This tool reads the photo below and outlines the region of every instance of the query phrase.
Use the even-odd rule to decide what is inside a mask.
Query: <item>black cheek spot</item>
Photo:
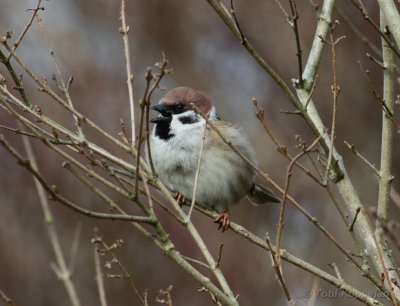
[[[179,120],[182,124],[190,124],[198,122],[198,118],[196,117],[188,116],[184,116],[186,117],[180,117]]]

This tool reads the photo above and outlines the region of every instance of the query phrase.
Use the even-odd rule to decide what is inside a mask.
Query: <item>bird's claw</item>
[[[178,192],[176,192],[174,196],[174,197],[177,201],[178,203],[181,207],[185,204],[187,199],[185,199],[187,198]]]
[[[219,215],[214,221],[215,224],[216,222],[219,226],[218,225],[218,230],[222,229],[220,230],[223,232],[224,232],[229,228],[230,222],[230,213],[229,211],[225,211]]]

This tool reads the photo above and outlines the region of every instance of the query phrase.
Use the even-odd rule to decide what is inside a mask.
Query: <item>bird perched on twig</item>
[[[203,92],[185,87],[178,87],[168,92],[152,109],[160,113],[150,121],[155,124],[151,137],[152,158],[155,170],[162,182],[171,190],[176,192],[178,200],[181,204],[195,195],[195,202],[200,205],[218,210],[221,214],[215,221],[224,232],[229,226],[229,207],[237,203],[246,196],[255,204],[271,203],[279,201],[272,191],[265,187],[255,183],[256,173],[252,166],[236,153],[232,147],[250,160],[253,164],[257,164],[254,151],[248,140],[248,138],[239,127],[218,118],[215,108]],[[212,129],[208,127],[206,117],[218,130],[229,145]],[[203,146],[199,169],[198,166],[202,146]],[[195,178],[198,170],[197,187],[195,183]]]

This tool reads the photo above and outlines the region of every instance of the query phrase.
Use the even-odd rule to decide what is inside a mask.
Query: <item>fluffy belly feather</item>
[[[195,199],[197,203],[204,206],[221,210],[238,203],[243,197],[247,195],[253,183],[254,173],[252,170],[237,154],[230,150],[215,150],[214,148],[205,146],[202,157]],[[165,151],[162,157],[157,155],[157,153],[153,156],[154,160],[155,169],[163,183],[172,190],[180,193],[188,199],[192,199],[196,172],[198,160],[198,154],[189,154],[189,151],[185,151],[179,150],[179,152],[168,152],[173,155],[174,159],[165,159]]]

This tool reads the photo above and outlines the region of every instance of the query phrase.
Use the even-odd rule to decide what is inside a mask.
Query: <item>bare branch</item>
[[[0,288],[0,299],[4,301],[7,305],[8,306],[15,306],[15,305],[12,299],[10,299]]]
[[[383,97],[387,109],[382,109],[382,134],[380,174],[379,181],[379,193],[377,211],[377,216],[385,222],[388,218],[389,212],[390,192],[392,179],[391,171],[392,165],[394,126],[393,119],[395,100],[395,70],[394,53],[386,41],[391,40],[390,33],[385,33],[385,39],[382,39],[382,50],[384,66],[387,68],[383,70]],[[400,280],[398,273],[395,271],[388,271],[387,267],[393,266],[393,261],[391,251],[387,249],[386,241],[383,236],[384,231],[378,222],[375,233],[375,237],[379,248],[380,259],[382,264],[387,286],[389,287],[393,303],[397,306],[399,302],[395,299],[399,296],[399,288],[392,285],[392,278],[398,283]],[[387,27],[387,20],[381,10],[381,28],[384,29]]]
[[[380,172],[379,171],[376,167],[375,164],[373,164],[368,160],[357,150],[353,144],[350,144],[346,141],[344,141],[344,142],[349,149],[350,149],[353,154],[360,158],[360,160],[364,162],[374,173],[378,178],[380,176]]]
[[[122,36],[124,45],[124,53],[126,62],[127,82],[129,99],[131,126],[131,141],[132,147],[136,136],[135,127],[135,107],[133,93],[133,83],[134,77],[131,71],[131,65],[129,47],[128,35],[129,31],[129,27],[126,23],[125,10],[125,0],[121,0],[121,24],[120,32]]]
[[[23,137],[23,143],[29,159],[25,161],[10,144],[5,140],[3,135],[0,132],[0,144],[16,158],[18,163],[32,173],[34,178],[34,182],[37,190],[44,217],[47,225],[47,229],[52,247],[56,258],[58,275],[63,283],[67,292],[70,301],[73,306],[80,306],[80,301],[75,286],[71,278],[71,272],[68,268],[60,243],[57,231],[54,223],[54,219],[45,193],[46,188],[42,183],[43,181],[37,171],[38,168],[31,144],[27,138]]]
[[[99,237],[98,236],[98,230],[96,227],[94,231],[95,236],[92,240],[94,253],[95,270],[96,272],[95,277],[97,285],[98,293],[99,293],[100,305],[103,306],[108,306],[106,298],[104,282],[104,275],[102,270],[102,266],[100,256],[100,252],[97,241],[98,241]]]
[[[33,12],[31,17],[28,22],[25,26],[17,40],[13,45],[13,51],[15,51],[17,49],[25,35],[29,29],[32,25],[33,21],[37,15],[39,10],[40,10],[44,11],[44,7],[40,7],[42,0],[38,0],[36,7],[33,9],[29,9],[26,11],[31,11]],[[11,56],[11,52],[7,57],[6,62],[9,62]]]
[[[280,245],[282,233],[284,225],[284,217],[285,211],[286,201],[288,194],[289,186],[292,175],[292,169],[297,160],[308,153],[313,150],[315,146],[318,142],[321,136],[319,136],[313,141],[311,145],[306,148],[301,152],[294,157],[287,168],[286,178],[283,196],[281,202],[281,207],[278,224],[276,243],[277,252],[276,257],[276,262],[279,268],[281,264],[280,261]]]
[[[192,214],[193,209],[195,204],[197,188],[198,186],[198,182],[201,164],[203,153],[204,145],[206,137],[206,132],[207,134],[208,127],[207,122],[204,127],[204,131],[200,148],[199,155],[196,172],[195,174],[193,191],[192,196],[192,200],[188,214],[188,218],[190,219]],[[207,113],[206,118],[208,118],[208,114]]]
[[[273,264],[274,269],[280,284],[284,292],[287,299],[289,305],[295,305],[294,301],[293,300],[290,296],[290,294],[282,274],[281,266],[279,262],[276,254],[279,254],[279,250],[278,248],[278,253],[274,253],[272,250],[272,247],[267,233],[266,240],[266,242],[271,255],[271,259]]]

